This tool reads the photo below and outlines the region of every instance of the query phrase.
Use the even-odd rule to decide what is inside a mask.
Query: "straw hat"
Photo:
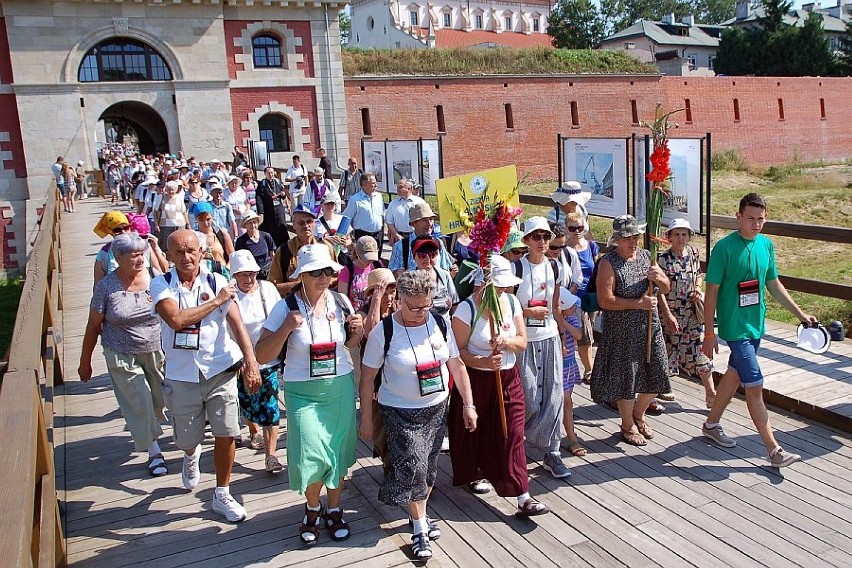
[[[395,284],[396,281],[392,271],[386,268],[374,268],[369,274],[365,293],[370,293],[377,284],[381,282],[385,282],[389,284]]]
[[[263,216],[258,214],[252,210],[249,210],[244,216],[241,221],[241,226],[244,227],[249,221],[253,221],[257,220],[258,224],[262,224],[263,220]]]

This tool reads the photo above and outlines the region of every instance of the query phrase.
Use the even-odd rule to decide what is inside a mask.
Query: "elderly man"
[[[329,249],[332,258],[336,258],[333,247],[329,242],[316,240],[314,233],[316,219],[312,210],[309,209],[301,203],[293,212],[293,229],[297,234],[288,241],[286,245],[280,247],[275,251],[268,276],[268,280],[275,284],[282,297],[286,296],[299,284],[300,280],[289,278],[296,268],[298,251],[302,246],[323,242]]]
[[[236,295],[236,288],[220,275],[200,271],[202,253],[196,232],[182,228],[172,234],[168,242],[169,257],[176,265],[168,272],[154,279],[151,284],[152,311],[161,318],[161,339],[166,358],[165,379],[163,389],[166,405],[170,409],[175,445],[185,452],[182,471],[182,481],[186,489],[194,489],[200,481],[199,461],[206,419],[215,438],[214,455],[216,482],[212,508],[231,522],[240,522],[246,518],[246,510],[230,496],[229,485],[235,450],[234,437],[239,435],[237,383],[239,372],[249,393],[257,392],[261,383],[259,369],[249,336],[242,322],[237,304],[231,301]]]
[[[351,219],[354,232],[354,239],[356,240],[363,236],[372,236],[376,241],[381,252],[384,240],[384,203],[381,193],[377,191],[377,183],[375,175],[371,173],[366,173],[361,176],[360,183],[361,190],[351,197],[348,202],[343,214]]]
[[[346,203],[353,195],[359,191],[360,186],[360,182],[363,172],[358,166],[357,158],[351,156],[348,160],[348,168],[342,172],[340,179],[339,190],[343,203]]]
[[[239,234],[235,215],[231,204],[224,199],[224,187],[217,182],[210,187],[210,192],[213,209],[213,219],[215,225],[229,233],[232,239],[236,239]]]
[[[392,246],[398,241],[404,238],[409,238],[413,231],[410,221],[409,214],[412,207],[416,205],[427,203],[420,197],[413,194],[413,185],[412,180],[406,179],[400,179],[397,185],[397,197],[389,202],[385,215],[390,244]]]
[[[286,209],[285,205],[286,193],[284,186],[275,175],[274,169],[270,165],[264,169],[264,179],[259,181],[256,192],[256,204],[257,212],[263,219],[259,229],[270,234],[278,248],[289,239],[289,235],[286,223]]]
[[[420,236],[431,236],[434,223],[436,216],[427,202],[414,205],[410,210],[408,219],[414,231],[408,237],[397,242],[393,247],[389,263],[389,267],[397,277],[404,271],[417,269],[412,248],[413,241]],[[440,244],[440,250],[438,258],[438,266],[443,269],[449,271],[453,277],[458,270],[446,248],[442,239],[436,239]]]

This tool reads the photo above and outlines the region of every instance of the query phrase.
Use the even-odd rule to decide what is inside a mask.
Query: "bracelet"
[[[476,408],[474,404],[463,404],[463,409],[471,409],[475,410]]]

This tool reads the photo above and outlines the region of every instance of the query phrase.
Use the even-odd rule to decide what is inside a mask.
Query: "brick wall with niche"
[[[645,134],[646,130],[634,124],[634,109],[640,121],[651,119],[658,101],[667,109],[683,108],[689,99],[690,123],[682,111],[673,118],[682,125],[672,135],[676,137],[697,137],[712,131],[714,150],[738,149],[749,164],[759,166],[787,163],[797,158],[805,161],[842,160],[852,156],[852,135],[844,109],[852,108],[852,78],[773,78],[727,77],[703,78],[618,76],[614,77],[511,77],[394,79],[348,78],[345,83],[351,148],[360,148],[363,110],[368,108],[373,139],[399,139],[434,138],[439,134],[435,107],[442,106],[445,132],[443,139],[445,174],[450,175],[516,163],[521,173],[529,172],[531,179],[556,179],[556,134],[581,137],[627,137]],[[512,104],[513,129],[506,129],[505,104]],[[784,118],[780,121],[778,99],[783,99]],[[734,98],[738,100],[739,122],[734,118]],[[826,115],[821,116],[821,98]]]

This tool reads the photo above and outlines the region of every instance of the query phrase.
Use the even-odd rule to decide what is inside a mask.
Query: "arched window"
[[[268,151],[290,151],[290,122],[284,115],[270,113],[261,117],[258,122],[260,140],[266,142]]]
[[[112,38],[102,42],[87,52],[83,59],[78,72],[78,81],[83,82],[116,81],[172,81],[171,71],[162,56],[150,46],[140,41],[124,38]]]
[[[278,68],[282,67],[281,49],[281,41],[277,37],[267,34],[256,35],[252,40],[253,56],[254,68]]]

